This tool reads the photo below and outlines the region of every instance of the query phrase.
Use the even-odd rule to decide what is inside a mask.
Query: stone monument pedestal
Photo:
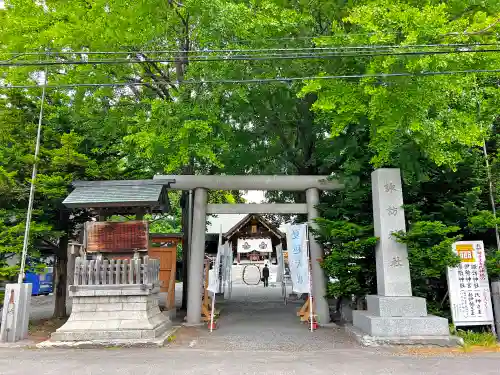
[[[158,300],[159,284],[158,280],[159,268],[159,261],[134,259],[114,262],[88,260],[77,258],[75,265],[75,283],[69,287],[69,293],[73,301],[71,314],[67,322],[52,334],[50,340],[40,343],[37,347],[82,347],[105,346],[162,346],[168,339],[172,332],[172,326],[170,318],[160,311]]]
[[[377,289],[378,295],[367,296],[367,311],[353,311],[353,326],[349,328],[364,345],[391,344],[429,344],[449,346],[459,344],[458,340],[450,336],[448,323],[447,319],[428,315],[425,299],[412,296],[410,271],[407,248],[405,244],[400,243],[394,238],[393,232],[406,231],[401,178],[399,169],[377,169],[372,174],[372,192],[375,236],[379,239],[376,248]]]
[[[70,294],[73,299],[72,312],[67,322],[53,333],[49,341],[42,343],[39,347],[75,347],[98,346],[162,346],[170,334],[171,322],[168,316],[159,311],[157,295],[158,289],[154,290],[136,285],[97,285],[95,286],[70,286]]]
[[[416,297],[392,297],[373,295],[367,297],[367,311],[353,310],[353,326],[351,330],[362,344],[368,345],[387,344],[404,344],[408,345],[419,344],[449,346],[458,345],[458,341],[450,336],[448,323],[447,319],[427,314],[426,302],[424,298]]]

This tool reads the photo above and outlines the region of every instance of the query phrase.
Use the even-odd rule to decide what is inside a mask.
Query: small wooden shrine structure
[[[262,215],[256,214],[249,214],[233,226],[227,233],[223,234],[224,241],[232,242],[233,250],[233,258],[239,263],[243,261],[257,262],[267,260],[272,261],[276,261],[276,245],[286,246],[286,236],[274,225],[267,220]]]
[[[87,256],[93,258],[102,257],[108,260],[129,260],[148,256],[153,259],[159,259],[159,280],[160,292],[167,292],[165,304],[167,311],[175,310],[175,292],[177,248],[182,238],[182,234],[156,234],[150,235],[148,221],[142,220],[145,214],[163,213],[168,211],[170,207],[167,191],[169,183],[150,180],[133,181],[77,181],[73,183],[74,189],[63,202],[68,208],[82,208],[90,210],[98,219],[98,221],[86,222],[85,227],[85,236],[84,245]],[[134,215],[137,220],[123,221],[104,221],[109,217],[116,215],[125,216]]]

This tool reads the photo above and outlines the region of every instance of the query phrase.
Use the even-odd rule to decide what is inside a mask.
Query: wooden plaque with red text
[[[147,252],[149,245],[148,221],[128,221],[126,222],[90,222],[86,224],[87,244],[87,252],[130,252],[142,250]]]

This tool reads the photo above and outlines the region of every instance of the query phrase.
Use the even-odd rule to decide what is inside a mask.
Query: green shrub
[[[332,298],[347,297],[363,297],[368,294],[376,294],[376,282],[375,249],[377,238],[372,236],[373,231],[372,227],[361,226],[345,221],[332,221],[322,218],[317,220],[318,228],[314,233],[325,249],[325,257],[322,264],[326,274],[333,282],[328,283],[327,292],[327,297]],[[454,235],[460,228],[453,226],[448,226],[438,221],[420,221],[414,223],[406,233],[401,232],[393,234],[398,241],[407,245],[411,274],[413,294],[427,299],[430,313],[449,318],[450,316],[449,304],[447,300],[447,288],[446,271],[448,266],[456,266],[459,262],[459,257],[451,251],[453,242],[459,240],[460,236]]]

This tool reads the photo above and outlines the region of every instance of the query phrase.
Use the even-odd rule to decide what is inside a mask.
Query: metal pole
[[[500,252],[500,239],[498,225],[496,221],[496,207],[495,203],[493,186],[492,182],[491,173],[489,162],[485,138],[483,138],[483,152],[485,159],[485,164],[486,168],[489,187],[489,194],[492,211],[495,221],[495,232],[497,247]],[[477,120],[480,124],[481,108],[481,102],[477,98]]]
[[[500,281],[494,281],[492,282],[491,283],[491,293],[492,301],[494,316],[494,323],[492,326],[492,331],[497,337],[500,341]]]
[[[495,233],[497,246],[497,250],[500,250],[500,238],[498,226],[496,219],[497,215],[496,214],[496,209],[494,195],[493,187],[490,168],[485,140],[483,140],[483,152],[484,154],[487,173],[488,180],[489,184],[489,191],[490,201],[492,209],[492,211],[495,221]]]
[[[39,151],[40,147],[42,123],[47,81],[47,67],[45,67],[44,74],[44,84],[42,88],[42,96],[41,100],[37,134],[32,174],[29,198],[26,221],[22,252],[21,259],[21,263],[18,278],[18,285],[23,283],[25,267],[30,230],[33,206],[35,187],[35,181],[37,174],[37,164]]]

